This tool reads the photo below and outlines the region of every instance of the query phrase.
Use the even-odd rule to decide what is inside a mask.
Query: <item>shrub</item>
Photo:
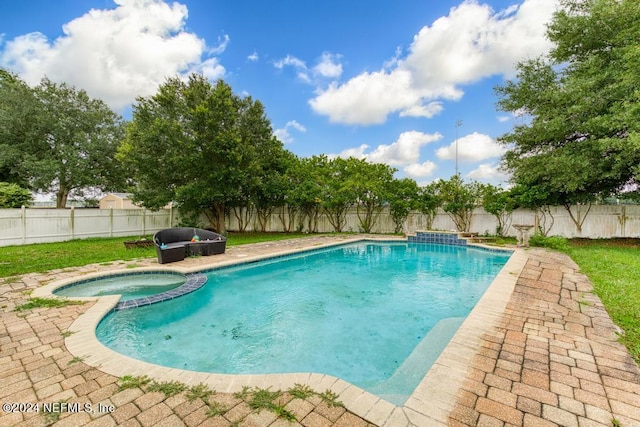
[[[32,202],[32,195],[30,191],[17,185],[12,183],[0,182],[0,208],[19,208],[23,206],[29,206]]]

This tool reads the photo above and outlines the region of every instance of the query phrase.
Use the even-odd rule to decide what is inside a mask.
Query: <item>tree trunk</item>
[[[238,222],[238,227],[240,232],[245,232],[250,222],[252,216],[251,207],[235,206],[232,209],[235,216]]]
[[[298,209],[287,205],[283,205],[279,214],[278,215],[283,228],[283,232],[290,232],[295,222],[296,217]]]
[[[216,232],[221,234],[226,232],[225,221],[225,207],[223,203],[215,203],[214,201],[213,206],[214,219],[213,226]]]
[[[589,202],[588,207],[586,211],[581,218],[580,205],[576,205],[576,210],[577,212],[575,217],[571,210],[571,203],[564,203],[564,206],[567,211],[579,234],[581,234],[582,230],[582,226],[591,208],[592,204],[593,203]]]
[[[266,232],[267,230],[267,225],[275,207],[259,208],[256,207],[256,214],[260,228],[261,232]]]
[[[58,209],[62,209],[66,208],[67,198],[68,200],[69,191],[62,185],[61,184],[60,188],[56,194],[56,208]]]

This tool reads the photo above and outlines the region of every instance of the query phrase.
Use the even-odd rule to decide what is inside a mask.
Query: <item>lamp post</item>
[[[459,174],[458,169],[458,129],[462,124],[462,120],[456,120],[455,125],[455,172],[456,176]]]

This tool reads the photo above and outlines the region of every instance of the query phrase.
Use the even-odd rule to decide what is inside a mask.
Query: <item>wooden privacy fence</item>
[[[138,209],[56,209],[22,208],[18,209],[0,209],[0,246],[59,241],[91,237],[139,236],[149,235],[178,223],[177,213],[173,208],[154,211]],[[571,217],[564,207],[552,207],[543,215],[530,210],[520,209],[513,213],[506,234],[512,236],[517,234],[512,225],[528,224],[545,229],[548,235],[558,235],[566,237],[602,238],[621,237],[640,237],[640,205],[593,205],[589,210],[584,206],[573,206]],[[497,222],[495,217],[477,208],[473,214],[469,231],[481,234],[495,234]],[[403,232],[409,234],[428,228],[425,216],[414,211],[403,224]],[[373,230],[377,233],[393,233],[394,225],[388,210],[383,210]],[[438,211],[431,228],[438,230],[455,230],[455,224],[445,212]],[[347,214],[344,231],[361,232],[356,210],[352,209]],[[267,231],[284,231],[277,211],[267,218]],[[319,215],[317,232],[332,232],[333,228],[325,215]],[[237,219],[231,214],[227,219],[227,229],[233,231],[239,229]],[[260,230],[255,216],[249,216],[247,231]],[[299,223],[297,219],[291,231],[306,231],[306,223],[302,228],[295,226]],[[580,230],[574,220],[581,222]],[[200,225],[208,226],[204,219]]]

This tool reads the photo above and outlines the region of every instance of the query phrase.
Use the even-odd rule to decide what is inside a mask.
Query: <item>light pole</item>
[[[458,129],[462,124],[462,120],[456,120],[455,125],[455,173],[457,177],[458,173]]]

